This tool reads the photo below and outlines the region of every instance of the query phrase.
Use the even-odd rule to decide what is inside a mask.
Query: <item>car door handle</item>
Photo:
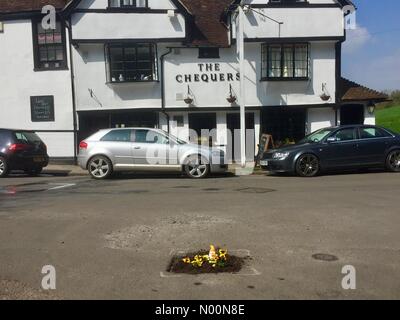
[[[134,147],[135,150],[140,150],[142,148],[140,147]]]

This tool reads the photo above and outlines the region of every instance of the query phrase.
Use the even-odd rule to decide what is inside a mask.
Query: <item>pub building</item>
[[[341,47],[346,38],[344,23],[348,11],[354,9],[350,0],[250,0],[246,2],[243,24],[245,67],[244,76],[239,73],[237,30],[237,7],[241,1],[223,0],[29,0],[9,1],[0,1],[0,78],[2,85],[0,92],[0,127],[35,130],[47,144],[52,160],[72,161],[76,158],[79,141],[102,128],[145,127],[161,128],[186,141],[190,140],[190,128],[200,134],[202,129],[215,130],[214,144],[223,149],[229,148],[229,130],[240,129],[239,103],[244,100],[246,107],[246,128],[253,129],[254,146],[258,145],[261,134],[271,134],[275,141],[297,141],[309,133],[323,127],[345,124],[375,124],[374,104],[387,99],[385,95],[342,78],[341,73]],[[44,5],[53,5],[57,10],[56,29],[45,29],[41,23],[44,16],[41,12]],[[240,76],[245,80],[245,95],[240,96]]]

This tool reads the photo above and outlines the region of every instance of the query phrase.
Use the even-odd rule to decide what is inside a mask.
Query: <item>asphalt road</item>
[[[214,177],[200,182],[174,176],[125,176],[107,181],[94,181],[86,177],[61,177],[45,176],[34,178],[16,176],[0,180],[0,299],[285,299],[400,299],[400,214],[399,203],[400,175],[385,173],[367,173],[323,176],[311,179],[257,176],[245,177]],[[194,250],[207,248],[211,243],[250,254],[252,258],[243,272],[236,274],[189,276],[174,277],[165,272],[172,254],[178,250]],[[56,290],[41,291],[42,269],[47,264],[56,268]],[[342,267],[350,264],[356,268],[356,290],[344,290],[341,284],[343,276]],[[322,261],[312,257],[316,254],[334,255],[338,260]]]

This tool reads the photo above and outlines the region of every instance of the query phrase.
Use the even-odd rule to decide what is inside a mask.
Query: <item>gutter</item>
[[[167,130],[169,134],[170,132],[170,117],[168,113],[166,111],[166,107],[165,88],[165,74],[164,67],[165,57],[170,54],[172,53],[172,48],[169,48],[167,52],[162,55],[161,55],[160,59],[161,67],[161,107],[162,111],[161,112],[166,116],[167,120]]]

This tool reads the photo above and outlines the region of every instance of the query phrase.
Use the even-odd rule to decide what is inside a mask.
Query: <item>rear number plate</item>
[[[42,157],[34,157],[33,160],[35,162],[44,162],[44,158]]]
[[[260,160],[260,165],[263,166],[268,166],[268,161],[262,160],[261,162]]]

